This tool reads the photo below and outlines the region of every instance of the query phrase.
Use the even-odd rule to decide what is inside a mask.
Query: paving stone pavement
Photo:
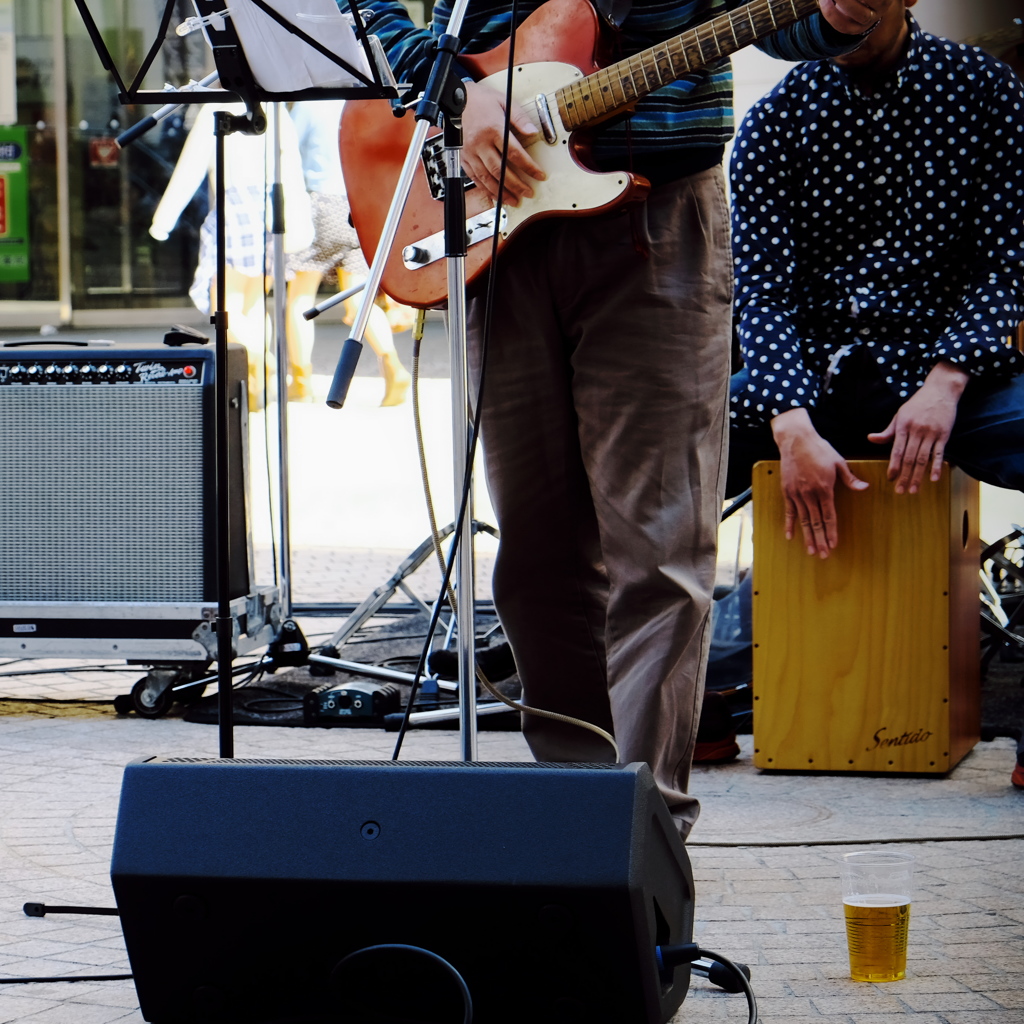
[[[695,770],[691,786],[704,807],[688,848],[695,875],[696,939],[702,946],[751,965],[762,1020],[790,1024],[1024,1024],[1024,794],[1009,787],[1014,745],[1006,739],[981,744],[945,779],[766,774],[753,769],[749,736],[736,764]],[[58,916],[27,918],[20,909],[27,900],[66,905],[112,906],[108,869],[121,774],[128,760],[147,755],[215,756],[217,729],[170,719],[116,718],[108,705],[53,707],[28,702],[39,696],[99,701],[127,691],[136,675],[108,671],[67,673],[59,663],[33,663],[49,674],[3,679],[0,701],[0,978],[128,972],[124,944],[115,918]],[[362,600],[427,533],[420,520],[403,514],[419,505],[415,459],[397,464],[393,454],[412,433],[407,409],[378,411],[379,382],[356,380],[348,412],[328,418],[313,405],[295,412],[293,465],[297,598],[306,601]],[[913,903],[908,979],[884,986],[849,981],[837,874],[843,851],[892,840],[918,855],[918,894]],[[131,982],[0,985],[0,1024],[100,1024],[142,1021]],[[237,756],[384,759],[391,755],[394,736],[375,730],[237,729]],[[746,1020],[745,1000],[696,979],[673,1024]],[[458,750],[455,733],[413,732],[404,747],[409,759],[456,759]],[[479,740],[482,760],[525,760],[530,757],[520,734],[483,732]],[[435,441],[438,494],[451,491],[444,474],[447,441],[442,430]],[[381,465],[387,469],[387,486],[355,487]],[[479,584],[485,585],[492,554],[484,547]],[[333,630],[336,623],[318,619],[306,632]],[[257,544],[266,547],[269,531],[257,524]],[[425,400],[442,406],[436,387]],[[328,452],[331,473],[321,472]]]
[[[1014,751],[1007,739],[981,745],[947,778],[884,778],[760,774],[751,766],[749,736],[735,765],[695,770],[692,786],[705,807],[689,848],[696,882],[696,942],[751,966],[762,1019],[790,1024],[887,1024],[900,1019],[920,1024],[1019,1024],[1024,1018],[1024,887],[1020,868],[1024,854],[1024,797],[1007,784]],[[215,756],[218,730],[171,717],[152,721],[117,717],[101,704],[70,718],[54,709],[0,704],[0,768],[6,780],[0,796],[0,977],[128,972],[118,921],[114,918],[58,916],[27,918],[20,909],[27,900],[69,905],[112,906],[108,867],[122,767],[131,759],[145,755]],[[848,979],[837,861],[843,851],[890,838],[913,838],[919,810],[925,826],[915,834],[957,838],[900,845],[918,854],[918,894],[913,904],[908,979],[887,985],[854,983]],[[0,1024],[100,1024],[142,1021],[130,982],[0,986]],[[390,757],[394,736],[377,730],[236,729],[236,756],[377,759]],[[747,1019],[745,1001],[696,979],[673,1024]],[[456,733],[411,732],[403,756],[413,759],[455,759],[459,753]],[[529,756],[520,733],[484,732],[479,735],[481,760],[526,760]],[[788,813],[793,802],[819,809],[815,815]]]

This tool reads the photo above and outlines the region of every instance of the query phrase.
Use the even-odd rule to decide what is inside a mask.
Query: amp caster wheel
[[[132,689],[130,696],[133,710],[141,717],[151,719],[162,717],[169,711],[174,701],[174,695],[171,688],[176,679],[177,672],[155,669],[146,676],[136,682]]]

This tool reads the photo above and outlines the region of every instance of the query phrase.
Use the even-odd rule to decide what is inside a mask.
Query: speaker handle
[[[109,348],[115,345],[114,341],[107,339],[95,339],[83,341],[64,339],[54,339],[50,340],[44,337],[28,339],[4,341],[0,341],[0,348],[15,348],[42,345],[49,347],[56,346],[63,346],[77,348]]]
[[[405,944],[377,944],[356,950],[342,958],[331,972],[336,976],[339,970],[347,963],[359,956],[370,952],[391,951],[413,952],[424,956],[440,965],[451,975],[458,985],[463,1000],[464,1012],[463,1024],[472,1024],[473,1009],[471,995],[467,984],[462,976],[453,965],[433,951],[417,946]]]

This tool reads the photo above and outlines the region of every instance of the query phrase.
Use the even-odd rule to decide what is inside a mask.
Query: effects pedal
[[[367,720],[383,720],[383,716],[400,711],[401,698],[399,688],[391,683],[377,683],[366,681],[353,681],[342,684],[326,683],[304,695],[304,717],[306,725],[347,724],[354,719]]]

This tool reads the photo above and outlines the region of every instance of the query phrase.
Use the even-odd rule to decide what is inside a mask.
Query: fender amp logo
[[[17,634],[34,633],[38,630],[36,624],[22,623],[13,624],[13,632]]]
[[[886,727],[880,727],[873,736],[874,746],[865,748],[868,752],[878,749],[902,746],[925,742],[934,734],[930,731],[923,729],[912,732],[905,732],[899,736],[887,736],[883,735],[888,731]]]

